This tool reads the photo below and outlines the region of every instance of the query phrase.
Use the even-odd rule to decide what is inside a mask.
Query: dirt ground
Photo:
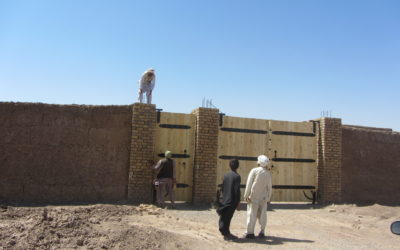
[[[223,240],[218,231],[217,225],[218,217],[213,208],[179,203],[176,209],[161,209],[151,205],[114,205],[105,204],[78,206],[50,206],[32,207],[0,206],[0,249],[163,249],[263,249],[267,248],[280,249],[399,249],[400,243],[400,236],[394,235],[390,232],[390,225],[393,221],[400,220],[400,207],[394,207],[377,205],[365,206],[345,205],[315,206],[307,204],[271,204],[268,211],[267,238],[263,239],[250,240],[240,239],[235,242],[227,242]],[[236,211],[232,221],[231,232],[241,237],[245,231],[246,211],[243,203],[240,211]],[[256,233],[260,229],[256,225]]]

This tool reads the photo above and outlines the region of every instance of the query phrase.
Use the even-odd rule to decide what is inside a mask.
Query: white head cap
[[[268,157],[264,155],[260,155],[259,157],[258,155],[258,159],[257,163],[262,167],[266,167],[267,166],[269,162],[269,158]]]

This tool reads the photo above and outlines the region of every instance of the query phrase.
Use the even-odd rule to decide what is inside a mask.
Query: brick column
[[[128,186],[128,202],[152,202],[152,176],[151,161],[153,160],[154,142],[155,138],[156,114],[155,105],[149,104],[136,103],[133,105],[132,128],[129,175]]]
[[[195,204],[202,203],[210,203],[215,199],[216,189],[216,179],[217,173],[216,169],[217,165],[218,138],[219,126],[219,109],[199,108],[191,112],[196,115],[196,134],[195,147],[194,166],[193,189],[193,201]]]
[[[341,202],[341,181],[342,173],[341,169],[342,165],[342,128],[341,119],[335,118],[322,118],[319,120],[318,149],[318,198],[320,202],[324,203],[337,202]]]

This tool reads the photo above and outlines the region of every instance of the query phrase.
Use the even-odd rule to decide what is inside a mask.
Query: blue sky
[[[62,104],[124,105],[135,103],[137,96],[137,82],[143,71],[150,67],[156,68],[157,79],[153,100],[157,107],[169,112],[188,113],[202,105],[203,98],[211,99],[221,112],[231,116],[294,121],[303,121],[321,117],[321,111],[330,111],[333,117],[341,117],[344,124],[385,127],[400,131],[400,1],[375,0],[317,1],[306,0],[246,1],[228,0],[176,1],[100,1],[78,0],[36,1],[0,0],[0,101],[57,103]]]

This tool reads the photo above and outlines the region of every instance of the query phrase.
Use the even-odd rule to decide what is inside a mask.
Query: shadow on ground
[[[273,236],[266,236],[266,238],[257,238],[253,240],[252,239],[240,238],[234,241],[234,242],[239,243],[253,243],[271,245],[281,245],[288,242],[295,243],[311,243],[315,242],[311,240],[297,239],[289,238]]]

